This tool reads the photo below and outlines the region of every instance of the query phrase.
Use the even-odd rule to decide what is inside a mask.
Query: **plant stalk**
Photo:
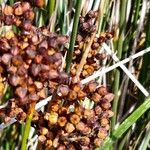
[[[36,103],[34,102],[33,101],[30,105],[28,112],[26,121],[23,135],[22,141],[21,150],[26,150],[27,148],[27,142],[30,130],[31,124],[32,119],[35,111],[35,107]]]
[[[69,73],[70,71],[71,64],[73,55],[74,48],[77,32],[79,19],[81,8],[82,1],[81,0],[77,0],[76,5],[76,10],[74,18],[73,29],[71,35],[71,37],[69,49],[67,53],[66,60],[66,72]]]

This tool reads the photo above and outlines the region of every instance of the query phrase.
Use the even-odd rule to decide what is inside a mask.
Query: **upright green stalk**
[[[125,23],[126,19],[126,10],[127,0],[121,0],[120,3],[120,14],[119,29],[120,29],[119,31],[119,35],[117,45],[117,55],[119,59],[122,57],[123,44],[124,40]],[[113,130],[115,126],[116,122],[117,114],[118,103],[119,97],[120,96],[119,93],[119,88],[120,78],[120,74],[119,70],[116,70],[115,75],[114,86],[113,88],[115,96],[113,103],[113,107],[112,109],[114,113],[114,115],[112,119],[111,128]]]
[[[66,60],[66,72],[69,73],[70,71],[71,64],[73,55],[74,47],[77,33],[79,18],[79,17],[81,9],[82,0],[77,0],[76,3],[76,10],[74,18],[73,29],[71,35],[71,37],[69,49],[67,53]]]
[[[51,17],[54,11],[55,7],[55,0],[49,0],[48,3],[48,7],[49,17]]]
[[[31,104],[28,112],[26,121],[23,135],[22,140],[21,150],[27,150],[27,142],[30,130],[31,124],[31,123],[35,109],[35,104],[37,103],[33,102]]]

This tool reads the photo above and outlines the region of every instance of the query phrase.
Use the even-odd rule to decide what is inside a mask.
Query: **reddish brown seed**
[[[58,121],[59,126],[64,127],[67,122],[67,121],[66,117],[60,117],[59,116]]]
[[[51,109],[53,112],[57,112],[58,111],[60,107],[59,104],[54,103],[54,104],[51,105]]]
[[[46,140],[46,144],[44,145],[48,148],[51,148],[53,144],[52,140]]]
[[[93,43],[92,45],[92,49],[98,49],[100,45],[98,44],[100,43]]]
[[[83,122],[80,121],[76,126],[76,129],[80,131],[83,131],[86,126]]]
[[[42,89],[43,87],[43,83],[38,81],[35,81],[34,84],[38,90]]]
[[[76,114],[74,114],[70,116],[70,120],[72,124],[75,124],[79,123],[80,119],[80,117]]]
[[[61,85],[58,87],[57,94],[61,97],[63,97],[68,95],[69,91],[69,87],[66,85]]]
[[[13,8],[14,10],[14,14],[18,16],[19,16],[23,14],[23,10],[21,4],[21,3],[16,4],[18,3],[16,3]]]
[[[75,150],[75,149],[74,145],[70,144],[67,146],[67,149],[70,150]]]
[[[87,119],[92,117],[96,115],[95,114],[94,110],[90,109],[85,109],[84,114],[84,118],[86,118]]]
[[[83,136],[80,141],[81,145],[88,146],[90,143],[90,138],[89,138],[85,136]]]
[[[81,134],[88,135],[91,133],[91,128],[87,126],[85,126],[85,127],[81,132],[83,133]]]
[[[45,3],[45,1],[43,0],[34,0],[33,3],[34,5],[41,8],[44,7]]]
[[[114,114],[115,113],[110,110],[107,111],[109,115],[108,116],[109,118],[113,117]]]
[[[78,95],[79,100],[80,99],[84,99],[86,95],[87,94],[83,91],[81,90],[77,93]]]
[[[35,15],[33,11],[32,10],[28,10],[24,13],[24,17],[28,20],[32,21],[33,20]]]
[[[16,75],[13,75],[9,77],[9,81],[11,85],[15,86],[19,85],[20,81],[20,77]]]
[[[65,145],[58,145],[60,146],[56,149],[59,150],[66,150],[66,149]]]
[[[107,99],[110,103],[114,98],[114,94],[110,93],[109,93],[105,95],[104,98],[105,99]]]
[[[104,86],[98,88],[98,93],[102,96],[104,96],[108,93],[106,87],[102,87]]]
[[[91,99],[95,102],[99,102],[101,99],[101,95],[97,93],[93,93]]]
[[[102,108],[101,107],[97,105],[95,108],[95,111],[96,115],[100,115],[102,112]]]
[[[22,8],[23,12],[25,12],[31,8],[30,3],[26,2],[22,2]]]
[[[73,101],[73,100],[77,99],[77,93],[75,91],[71,90],[69,93],[69,98],[68,96],[69,100],[69,101]]]
[[[9,65],[9,64],[11,60],[12,56],[13,55],[9,54],[5,53],[7,54],[3,54],[1,58],[2,63],[6,64],[4,65]]]
[[[10,6],[6,5],[4,8],[3,13],[6,15],[12,15],[13,11],[13,8]]]
[[[109,124],[109,122],[107,118],[101,118],[100,121],[101,126],[104,127],[108,124]]]
[[[106,138],[108,134],[106,129],[104,128],[100,128],[97,135],[98,137],[98,138],[102,139],[102,140]]]
[[[45,143],[46,139],[47,138],[43,135],[40,135],[38,138],[38,139],[43,145]]]
[[[74,125],[70,123],[67,123],[65,127],[65,129],[68,133],[72,133],[75,129]]]
[[[96,82],[92,82],[90,83],[89,83],[87,88],[87,92],[91,92],[89,93],[95,92],[95,91],[97,87],[97,83]]]
[[[24,99],[27,93],[27,88],[19,87],[18,87],[15,92],[22,100],[23,97]]]
[[[95,138],[94,141],[94,143],[96,147],[100,147],[101,146],[103,141],[101,141],[103,140],[99,138]]]
[[[44,127],[43,126],[40,130],[40,134],[45,135],[48,133],[48,129]]]
[[[107,110],[110,108],[111,108],[111,103],[106,100],[107,99],[102,99],[101,102],[101,107]]]
[[[23,21],[21,25],[24,30],[29,31],[32,29],[32,25],[30,21],[26,20],[24,21]]]
[[[55,124],[57,123],[58,119],[58,114],[54,112],[51,112],[49,115],[48,119],[50,124],[54,125]]]

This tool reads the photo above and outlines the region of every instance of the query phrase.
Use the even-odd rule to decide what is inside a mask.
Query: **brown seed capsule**
[[[80,141],[81,145],[88,146],[90,143],[90,139],[88,137],[84,136],[83,135],[83,139],[82,137]]]
[[[62,144],[58,146],[57,150],[66,150],[66,149],[65,145],[62,145]]]
[[[100,147],[102,144],[102,139],[98,138],[96,138],[95,140],[94,138],[94,143],[96,147]]]
[[[98,44],[100,43],[96,43],[96,42],[92,44],[92,49],[98,49],[100,45]]]
[[[80,119],[80,117],[76,114],[74,114],[70,116],[70,120],[72,124],[75,124],[79,123]]]
[[[84,114],[84,118],[86,118],[87,119],[92,117],[96,115],[95,114],[94,110],[90,109],[85,109]]]
[[[6,64],[4,65],[9,65],[10,61],[11,61],[12,55],[7,53],[5,54],[3,54],[1,58],[2,63]]]
[[[53,144],[52,140],[46,140],[46,144],[44,145],[48,148],[51,148]]]
[[[70,150],[75,150],[75,149],[74,145],[70,144],[67,146],[67,149]]]
[[[97,93],[93,93],[91,99],[95,102],[99,102],[101,99],[101,95]]]
[[[90,131],[92,131],[90,127],[86,126],[85,127],[81,132],[83,133],[81,134],[88,135],[92,132]]]
[[[110,103],[114,98],[114,94],[110,93],[109,93],[105,95],[104,98],[105,99],[107,99]]]
[[[40,134],[45,135],[48,133],[48,129],[44,127],[43,126],[40,130]]]
[[[104,60],[106,58],[106,54],[104,53],[100,53],[96,54],[95,58],[98,60]]]
[[[45,98],[48,96],[48,89],[46,88],[42,88],[44,89],[40,90],[37,94],[39,97],[44,99]]]
[[[106,87],[105,87],[102,86],[98,88],[98,93],[102,96],[104,96],[108,93]]]
[[[72,87],[73,91],[78,92],[81,90],[81,86],[78,84],[73,85],[73,89]]]
[[[95,111],[96,115],[100,115],[102,112],[102,108],[101,107],[97,105],[95,108]]]
[[[97,135],[101,140],[102,138],[102,140],[106,138],[108,134],[106,129],[104,128],[100,128]]]
[[[38,81],[35,81],[34,84],[38,90],[42,89],[43,87],[43,83]]]
[[[71,90],[69,93],[69,98],[68,96],[69,100],[69,101],[73,101],[73,100],[77,99],[77,93],[75,91]]]
[[[78,98],[80,99],[84,99],[86,95],[86,93],[81,90],[77,93]]]
[[[109,124],[109,122],[107,118],[101,118],[100,121],[101,126],[104,127],[108,124]]]
[[[107,110],[107,111],[109,115],[108,116],[109,118],[113,117],[114,114],[115,113],[110,110]]]
[[[68,95],[69,91],[69,87],[66,85],[60,85],[57,90],[57,92],[58,96],[63,97]]]
[[[95,92],[97,87],[97,83],[96,82],[92,82],[88,84],[87,88],[87,92],[91,92],[89,93]]]
[[[3,13],[6,15],[12,15],[13,11],[13,8],[10,6],[6,5],[4,8]]]
[[[77,125],[76,123],[76,129],[80,131],[83,131],[86,126],[85,123],[84,123],[80,121]]]
[[[17,95],[18,96],[22,99],[25,98],[25,97],[27,93],[27,88],[19,87],[18,87],[15,92]]]
[[[72,133],[75,129],[74,125],[70,123],[67,123],[65,127],[65,129],[68,133]]]
[[[32,29],[32,25],[30,21],[28,20],[26,20],[22,22],[21,27],[26,31],[30,31]]]
[[[43,0],[33,0],[33,5],[34,5],[41,8],[44,7],[45,3],[45,1]]]
[[[59,104],[55,104],[55,103],[51,105],[51,110],[54,112],[58,112],[58,111],[60,107],[60,105]]]
[[[83,108],[80,106],[75,106],[75,114],[78,114],[76,115],[81,116],[83,112]]]
[[[110,108],[111,108],[111,106],[110,101],[109,103],[106,99],[102,99],[101,102],[101,107],[107,110]]]
[[[29,9],[30,10],[28,10],[24,13],[24,17],[28,20],[32,21],[33,20],[35,15],[33,11]]]
[[[64,125],[68,122],[67,121],[66,117],[60,117],[59,116],[58,121],[59,126],[64,127],[62,126],[66,126]]]
[[[22,15],[23,14],[23,10],[21,4],[22,3],[16,3],[17,4],[14,4],[13,8],[14,10],[14,14],[18,16]]]
[[[30,3],[26,2],[22,2],[22,8],[23,12],[25,12],[31,8]]]
[[[59,110],[59,114],[62,115],[63,115],[67,114],[67,110],[68,111],[66,107],[61,107]]]
[[[40,72],[41,70],[41,66],[40,65],[32,64],[31,68],[31,72],[33,76],[37,76]]]
[[[49,123],[53,125],[57,123],[58,119],[58,114],[54,112],[51,112],[49,115],[48,119]]]
[[[47,138],[43,135],[40,135],[38,138],[38,139],[43,145],[45,143],[46,139]]]

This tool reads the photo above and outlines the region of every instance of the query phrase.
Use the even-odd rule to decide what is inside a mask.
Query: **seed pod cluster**
[[[7,25],[15,25],[21,30],[17,34],[12,31],[6,32],[0,39],[0,76],[5,79],[12,88],[12,98],[8,103],[7,107],[0,110],[0,115],[3,119],[5,123],[9,122],[11,118],[15,117],[20,122],[24,122],[26,119],[28,107],[33,101],[37,102],[51,95],[52,99],[46,108],[44,112],[40,111],[35,111],[32,121],[32,125],[36,128],[37,133],[39,136],[38,138],[41,143],[47,149],[55,149],[59,150],[66,149],[72,150],[79,149],[93,149],[101,145],[108,134],[109,130],[109,119],[113,116],[113,112],[111,110],[111,102],[113,99],[113,94],[108,92],[107,88],[102,86],[98,87],[98,83],[94,80],[86,85],[81,84],[80,80],[94,73],[98,69],[100,68],[100,64],[96,61],[101,61],[107,56],[104,54],[100,54],[98,50],[102,42],[106,41],[112,34],[108,33],[104,34],[99,37],[95,37],[88,55],[86,63],[83,68],[80,78],[75,78],[76,70],[79,65],[84,49],[84,44],[86,44],[86,37],[90,36],[95,30],[94,20],[97,16],[97,12],[91,11],[84,17],[80,17],[79,29],[74,54],[70,76],[63,71],[62,60],[65,49],[59,48],[68,41],[68,36],[62,36],[55,33],[51,33],[44,27],[39,28],[35,27],[32,23],[35,15],[31,6],[31,4],[39,7],[43,7],[43,1],[36,0],[31,3],[30,1],[20,2],[15,3],[13,6],[5,6],[2,11],[1,20]],[[94,104],[93,108],[88,108],[83,105],[85,99],[90,99]]]
[[[15,21],[17,17],[20,21],[20,25],[17,26],[21,29],[20,33],[16,34],[12,31],[6,32],[0,39],[0,66],[1,70],[0,75],[5,78],[13,90],[13,97],[15,101],[16,108],[19,107],[26,111],[27,105],[33,101],[39,101],[47,97],[50,92],[54,90],[57,86],[57,84],[64,84],[68,82],[69,78],[67,74],[62,71],[60,71],[62,66],[62,58],[63,56],[59,49],[60,46],[67,42],[68,37],[58,35],[54,33],[50,33],[46,28],[37,28],[31,24],[32,28],[28,28],[28,30],[22,26],[22,22],[23,23],[27,21],[33,21],[34,15],[32,16],[32,20],[30,15],[34,13],[29,3],[27,2],[18,2],[11,6],[5,6],[2,12],[2,19],[4,23],[8,25],[6,18],[11,16],[14,20],[8,24],[13,26],[13,24],[17,25]],[[7,112],[6,113],[8,116],[13,117],[18,115],[18,112],[14,111],[15,110],[9,109],[13,111]],[[52,87],[48,82],[58,82]],[[25,120],[25,116],[23,113],[22,115]]]
[[[86,49],[86,46],[89,41],[87,40],[96,29],[96,25],[95,27],[94,22],[96,20],[97,16],[97,12],[93,11],[91,11],[84,17],[80,17],[80,19],[79,30],[76,38],[76,42],[73,58],[73,64],[71,70],[71,75],[74,76],[76,75],[76,72],[78,68],[83,54]],[[106,33],[101,33],[100,37],[96,35],[91,46],[91,48],[86,59],[86,64],[85,64],[81,73],[80,77],[83,78],[87,77],[93,74],[94,72],[95,71],[101,68],[101,65],[103,61],[106,57],[106,54],[104,53],[100,53],[100,48],[102,43],[105,42],[113,37],[113,33],[111,32],[104,32]]]
[[[44,112],[42,116],[44,116],[39,120],[44,120],[43,123],[39,125],[38,121],[33,123],[38,126],[39,140],[44,145],[51,140],[50,144],[45,147],[57,149],[63,148],[66,149],[70,148],[70,144],[72,149],[93,149],[99,146],[101,146],[104,140],[108,136],[109,128],[109,119],[113,116],[113,112],[111,110],[111,102],[113,99],[113,94],[108,92],[107,88],[102,86],[97,89],[97,82],[92,82],[85,86],[78,84],[73,84],[67,87],[66,85],[61,85],[58,89],[57,95],[54,100],[51,104],[48,112]],[[89,98],[94,102],[94,106],[92,109],[86,108],[80,104],[85,98],[85,97]],[[76,96],[70,96],[70,92],[71,93]],[[60,90],[61,87],[64,90]],[[63,91],[62,93],[58,93],[61,91]],[[42,138],[42,137],[44,138],[44,143]],[[62,105],[62,100],[64,101]]]

